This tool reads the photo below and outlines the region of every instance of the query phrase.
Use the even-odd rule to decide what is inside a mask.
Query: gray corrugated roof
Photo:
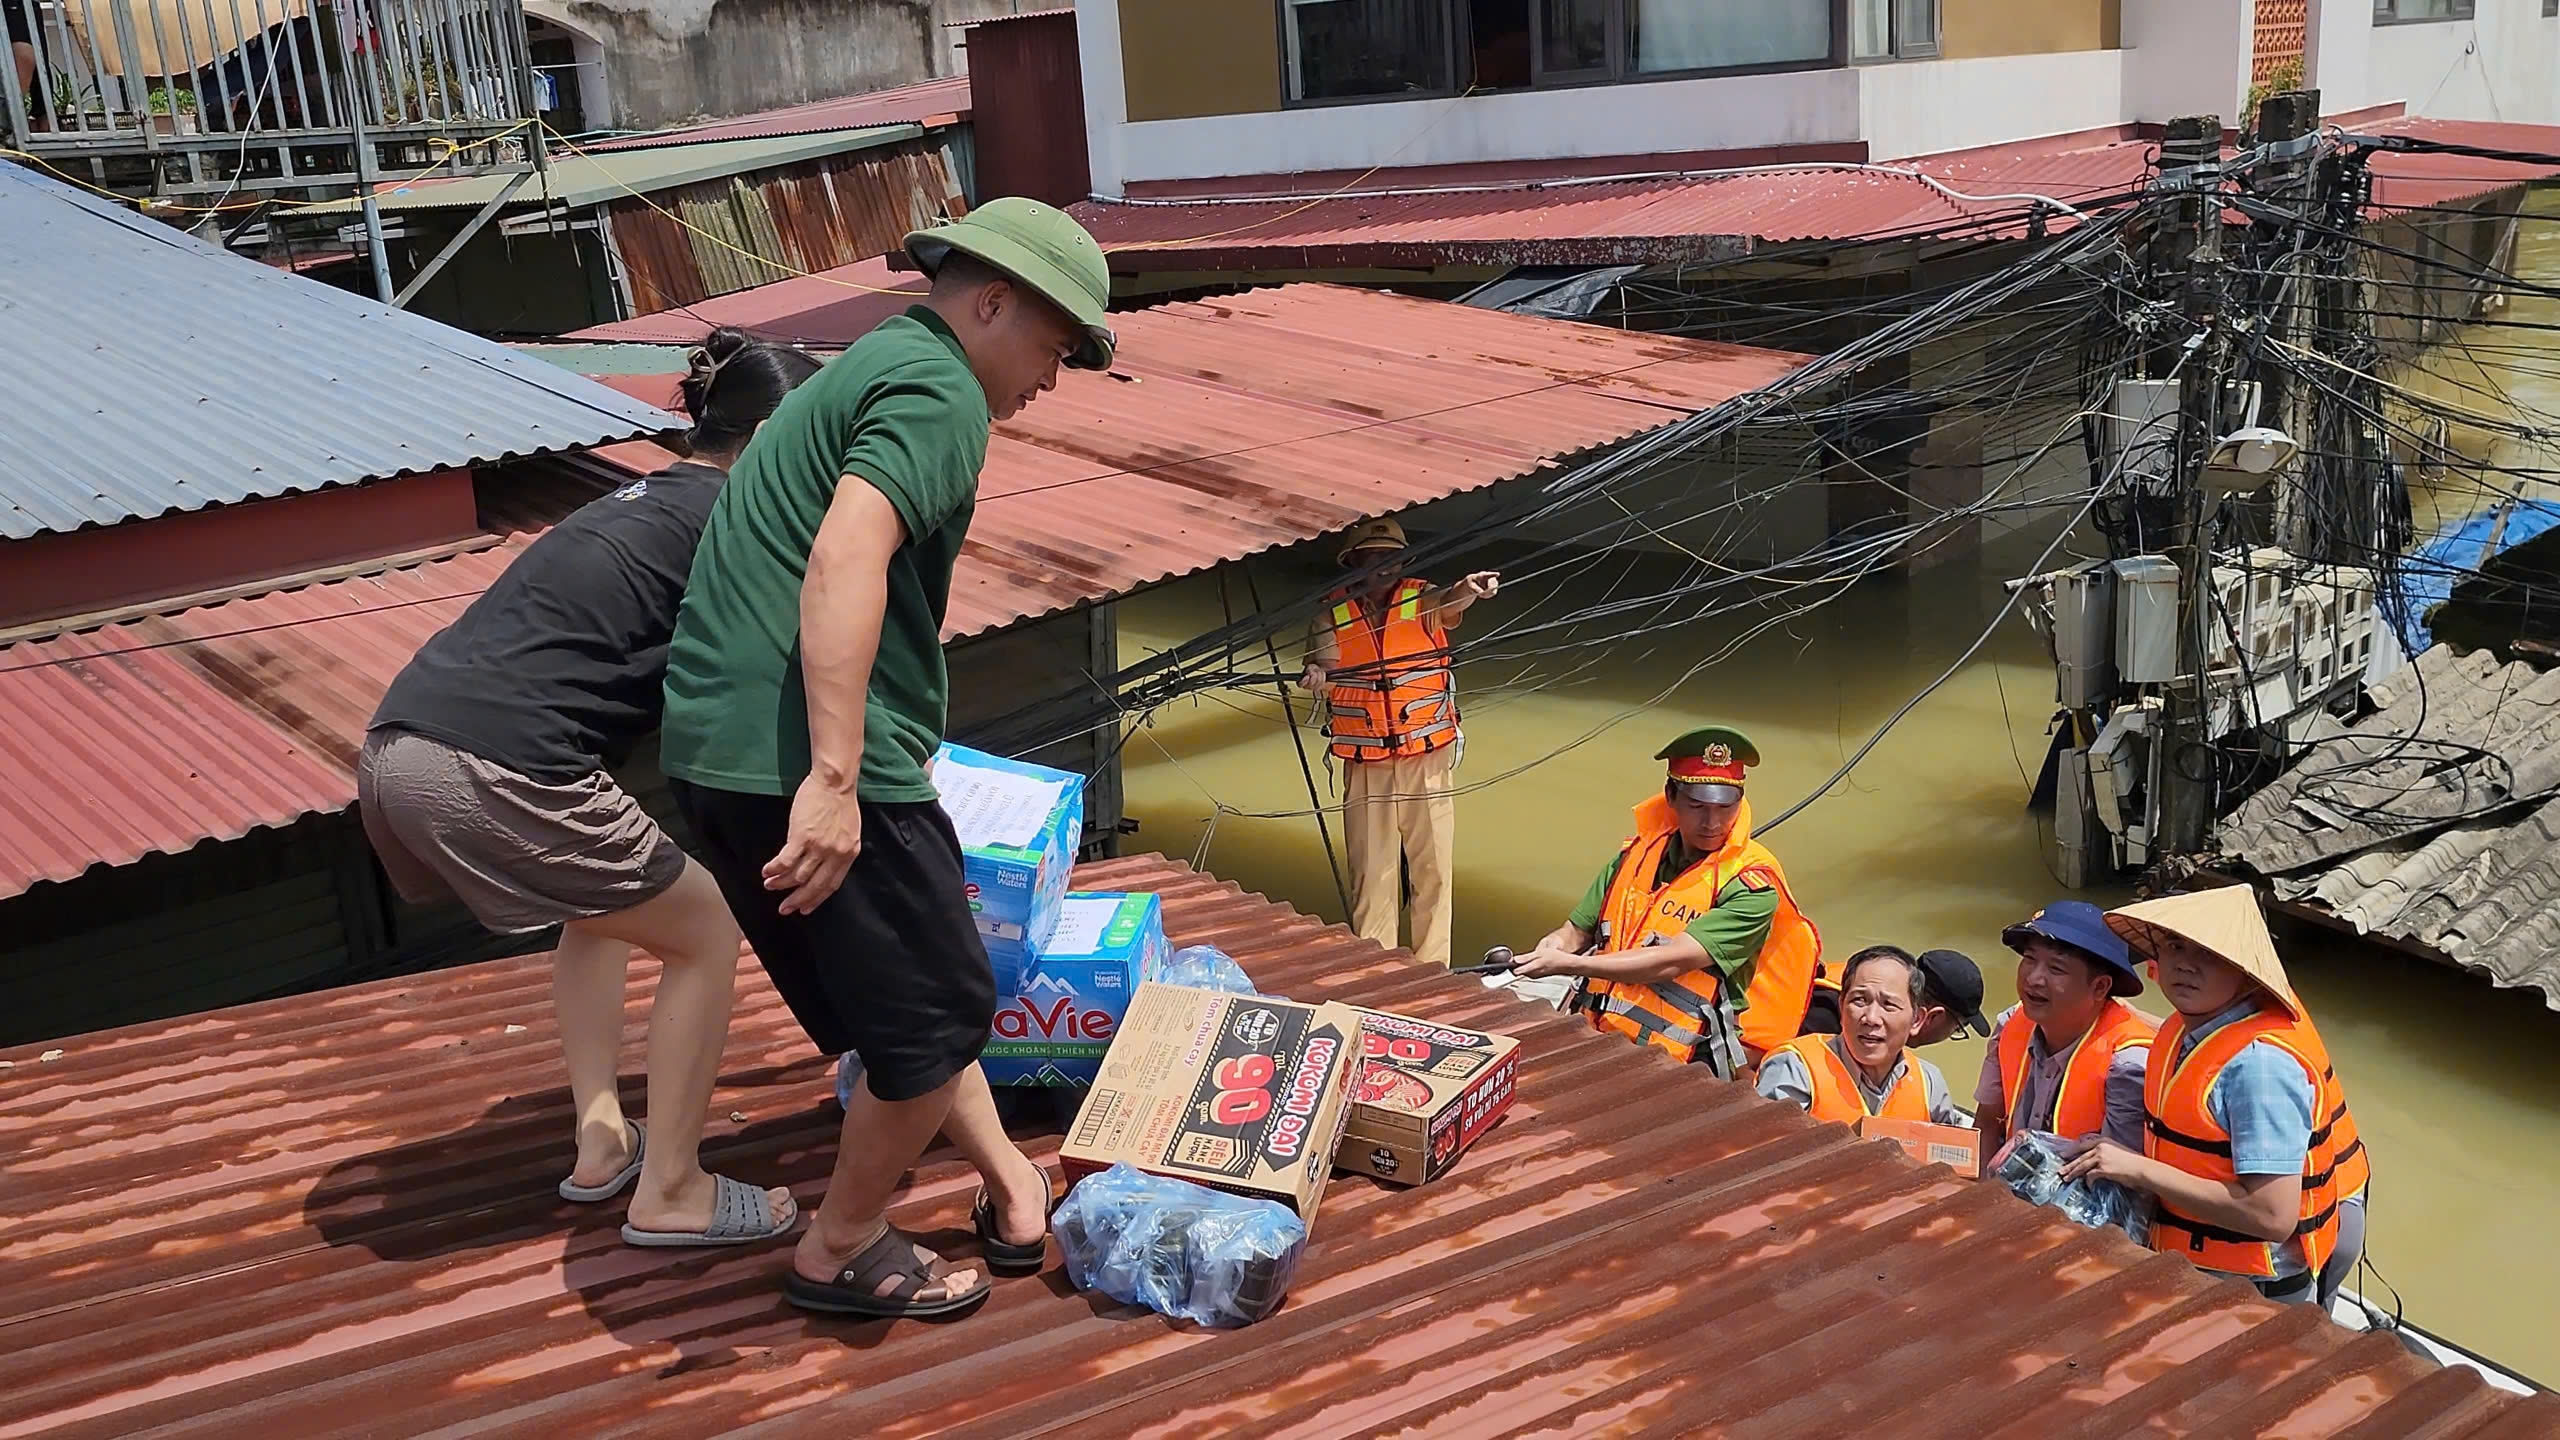
[[[2270,879],[2279,898],[2318,907],[2358,930],[2428,946],[2503,985],[2538,988],[2560,1009],[2560,798],[2560,687],[2560,674],[2437,646],[2375,689],[2376,713],[2317,742],[2280,779],[2242,805],[2217,831],[2217,850],[2237,865]]]
[[[22,538],[385,477],[614,442],[661,432],[682,422],[649,405],[506,347],[249,260],[12,164],[0,165],[0,391],[9,405],[8,444],[0,447],[0,539]]]

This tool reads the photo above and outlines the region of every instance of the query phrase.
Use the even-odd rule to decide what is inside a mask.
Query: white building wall
[[[1859,89],[1860,134],[1869,142],[1871,160],[1890,160],[2115,126],[2125,120],[2126,51],[2090,51],[2056,54],[1884,64],[1854,69]]]
[[[2230,123],[2238,116],[2247,92],[2251,51],[2250,28],[2252,8],[2246,0],[2132,0],[2123,6],[2121,28],[2125,60],[2127,120],[2159,123],[2185,116],[2216,114]]]
[[[2321,12],[2314,28],[2318,46],[2309,69],[2323,90],[2324,108],[2335,111],[2393,102],[2405,103],[2410,114],[2430,117],[2551,124],[2560,122],[2560,18],[2543,16],[2541,0],[2477,0],[2473,19],[2375,26],[2369,0],[2314,0]],[[2330,75],[2342,81],[2361,74],[2348,102],[2330,98]]]
[[[1127,124],[1117,0],[1080,0],[1077,12],[1088,108],[1088,140],[1096,193],[1118,196],[1132,182],[1866,141],[1872,159],[1883,161],[2196,114],[2216,114],[2237,125],[2250,88],[2251,0],[2126,0],[2120,50],[1874,65],[1841,69],[1285,110],[1277,112]],[[2560,19],[2541,15],[2542,0],[2477,0],[2477,19],[2374,27],[2369,0],[2312,0],[2305,72],[2331,114],[2399,101],[2425,116],[2560,123]]]
[[[1108,195],[1127,182],[1211,176],[1434,165],[1849,142],[1859,138],[1858,71],[1827,70],[1309,108],[1120,125],[1110,170],[1103,163],[1106,141],[1092,142],[1096,189]],[[1086,91],[1091,98],[1102,78],[1088,60]],[[1111,90],[1126,108],[1117,80],[1115,22]],[[1102,27],[1081,18],[1079,36],[1091,54],[1087,31]]]
[[[1117,0],[1079,0],[1075,7],[1091,182],[1096,195],[1115,196],[1123,194],[1128,172],[1124,157],[1125,139],[1129,130]]]

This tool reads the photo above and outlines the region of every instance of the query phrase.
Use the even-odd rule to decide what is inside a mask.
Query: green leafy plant
[[[154,85],[149,91],[148,106],[150,113],[156,116],[163,116],[175,113],[194,114],[198,112],[198,102],[194,91]]]
[[[2304,77],[2304,63],[2299,55],[2284,60],[2265,81],[2252,86],[2247,96],[2239,128],[2254,138],[2262,103],[2272,97],[2302,88]]]

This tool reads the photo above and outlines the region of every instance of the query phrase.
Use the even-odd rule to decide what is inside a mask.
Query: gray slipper
[[[692,1232],[665,1232],[642,1230],[626,1222],[621,1231],[625,1243],[640,1247],[680,1247],[741,1245],[785,1235],[799,1219],[796,1201],[788,1201],[780,1221],[774,1220],[765,1190],[722,1175],[715,1175],[715,1201],[713,1219],[703,1230]]]
[[[627,1166],[605,1183],[597,1186],[580,1186],[565,1178],[557,1185],[558,1194],[565,1200],[582,1203],[593,1203],[612,1199],[632,1184],[641,1172],[645,1148],[645,1130],[639,1122],[626,1121],[631,1134],[631,1154]]]

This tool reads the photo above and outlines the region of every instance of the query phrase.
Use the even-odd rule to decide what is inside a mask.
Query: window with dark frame
[[[1426,96],[1747,70],[1818,66],[1834,58],[1833,0],[1479,0],[1279,0],[1288,97],[1293,103]],[[1939,0],[1849,0],[1850,5],[1882,4],[1886,54],[1898,57],[1936,54]]]
[[[1441,94],[1450,91],[1453,60],[1449,0],[1283,0],[1283,31],[1291,99],[1302,101]]]
[[[2376,24],[2410,23],[2468,19],[2474,18],[2476,0],[2374,0],[2373,18]],[[2545,0],[2545,14],[2554,13],[2549,0]]]

